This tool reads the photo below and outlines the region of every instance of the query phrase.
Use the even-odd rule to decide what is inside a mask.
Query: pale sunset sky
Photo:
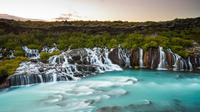
[[[134,21],[162,21],[169,20],[177,18],[185,18],[200,17],[200,0],[0,0],[0,14],[7,14],[21,17],[26,18],[30,18],[48,20],[52,20],[59,17],[69,17],[76,20],[108,20],[115,21],[113,20]]]

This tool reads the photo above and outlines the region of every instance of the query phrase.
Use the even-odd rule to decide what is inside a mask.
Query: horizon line
[[[134,20],[116,20],[118,19],[114,20],[108,20],[110,19],[104,20],[97,20],[87,19],[89,20],[85,19],[87,20],[81,19],[74,19],[70,20],[71,18],[64,20],[65,19],[61,20],[57,20],[55,19],[60,18],[58,17],[49,19],[43,19],[35,18],[31,18],[21,17],[16,15],[12,15],[4,13],[0,13],[0,15],[5,15],[12,16],[18,18],[18,20],[13,18],[13,19],[4,18],[0,17],[0,19],[14,20],[17,21],[31,21],[35,22],[33,21],[38,22],[36,21],[40,22],[38,21],[45,22],[62,22],[67,21],[71,22],[76,21],[81,21],[96,22],[94,21],[99,22],[118,22],[116,21],[125,22],[142,22],[140,23],[147,22],[161,22],[172,21],[178,19],[191,19],[200,18],[200,16],[188,17],[177,17],[172,19],[160,20],[148,20],[144,21]],[[22,20],[23,19],[25,20]]]

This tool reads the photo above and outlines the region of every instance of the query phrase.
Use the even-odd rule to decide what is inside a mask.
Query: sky
[[[200,17],[200,0],[0,0],[0,14],[8,14],[26,18],[30,18],[48,20],[55,20],[55,18],[60,19],[65,18],[63,19],[69,18],[72,20],[93,20],[114,21],[118,20],[127,21],[160,21],[171,20],[177,18],[183,18]]]

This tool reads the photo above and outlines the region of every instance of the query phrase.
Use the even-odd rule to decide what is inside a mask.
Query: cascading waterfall
[[[122,70],[118,65],[112,63],[110,59],[108,57],[109,52],[108,49],[105,48],[104,50],[104,54],[103,58],[104,60],[104,64],[108,65],[109,66],[111,67],[107,69],[111,69],[108,71],[113,71],[117,70],[115,71]]]
[[[23,46],[22,49],[24,50],[25,54],[28,58],[35,59],[39,59],[40,57],[39,50],[35,49],[30,49],[26,46]]]
[[[117,62],[121,63],[126,67],[130,67],[130,54],[127,49],[124,49],[120,47],[113,51],[106,48],[95,48],[91,49],[87,48],[83,49],[74,49],[63,52],[59,55],[54,55],[48,59],[48,63],[36,62],[24,62],[20,64],[16,71],[14,75],[10,76],[8,79],[11,86],[20,85],[24,85],[36,83],[51,82],[71,80],[77,80],[81,78],[79,77],[84,77],[92,74],[101,73],[108,71],[118,71],[123,69],[118,65],[112,63],[111,59],[118,58]],[[194,67],[199,68],[200,62],[200,58],[198,57],[185,59],[168,49],[166,53],[170,53],[170,55],[166,55],[162,47],[159,47],[159,53],[160,55],[159,62],[157,66],[157,70],[163,70],[172,69],[175,71],[183,71],[187,70],[191,71],[196,70],[192,68]],[[25,46],[23,48],[27,56],[27,57],[37,59],[39,58],[39,50],[35,49],[30,49]],[[139,58],[135,61],[139,62],[140,69],[144,67],[144,52],[143,49],[139,48]],[[155,58],[147,61],[152,62],[153,67],[157,65],[153,65],[157,56],[153,57]],[[46,49],[45,52],[53,52],[56,48],[54,50],[50,50]],[[151,52],[156,56],[157,52]],[[137,53],[138,55],[138,50]]]
[[[124,61],[126,65],[124,66],[130,68],[131,67],[130,64],[130,56],[126,49],[122,49],[119,44],[118,49],[118,58],[122,60],[123,60],[123,63]]]
[[[139,64],[140,68],[143,68],[144,67],[143,62],[143,49],[141,48],[139,48]]]
[[[38,75],[40,79],[41,83],[43,83],[44,82],[42,76],[43,75]]]
[[[166,66],[166,56],[164,50],[163,52],[163,47],[159,47],[160,58],[159,61],[158,68],[156,69],[161,70],[167,70],[165,64]]]
[[[1,48],[0,49],[0,58],[6,57],[7,58],[11,59],[15,58],[14,54],[15,50],[8,49],[4,48],[5,49]]]
[[[177,70],[182,71],[184,71],[185,70],[184,67],[187,69],[188,67],[186,60],[185,60],[180,56],[177,54],[172,52],[171,49],[168,49],[168,51],[172,54],[173,58],[173,66],[172,64],[173,68],[173,71],[179,71]]]
[[[53,73],[53,82],[56,82],[57,80],[57,74],[55,73]]]
[[[55,71],[53,71],[54,82],[58,80],[56,80],[57,78],[55,77],[58,77],[56,72],[58,71],[62,73],[58,74],[58,75],[62,75],[65,76],[70,77],[75,80],[79,78],[74,77],[74,74],[77,73],[78,73],[78,71],[75,65],[73,64],[69,64],[69,62],[67,61],[72,60],[70,56],[69,57],[66,53],[62,53],[62,54],[50,57],[49,60],[49,64],[51,64],[55,66],[53,67],[57,70]]]
[[[190,61],[190,56],[188,59],[189,71],[192,71],[193,69],[192,65]]]
[[[59,49],[56,47],[51,47],[53,48],[47,47],[43,47],[42,50],[42,52],[53,53],[54,51],[58,51]]]
[[[173,54],[174,58],[173,70],[176,71],[178,70],[178,62],[180,58],[180,56],[176,54]]]
[[[92,65],[96,65],[99,72],[102,73],[106,71],[113,71],[122,70],[118,65],[112,64],[111,60],[108,57],[108,53],[109,53],[107,48],[103,49],[99,48],[89,49],[85,48],[87,49],[85,49],[88,55],[87,57],[87,61]],[[101,60],[104,59],[104,61]]]
[[[123,70],[117,65],[112,63],[110,59],[108,57],[109,51],[107,48],[103,49],[99,48],[95,48],[93,49],[84,49],[74,50],[76,54],[71,54],[72,50],[69,50],[59,55],[56,55],[49,58],[48,63],[36,62],[25,62],[21,63],[19,67],[16,71],[14,75],[9,78],[9,81],[11,86],[20,85],[24,85],[36,83],[51,82],[61,81],[72,80],[76,80],[81,79],[78,77],[83,77],[88,75],[91,74],[98,73],[102,73],[106,71],[114,71]],[[72,56],[75,55],[75,57],[81,57],[81,59],[75,60]],[[78,51],[85,52],[86,54],[82,56],[83,55],[80,55]],[[28,53],[33,53],[30,50],[25,48]],[[75,62],[77,61],[78,63]]]
[[[180,71],[184,71],[185,69],[184,70],[184,65],[186,61],[182,58],[179,60],[179,65]]]
[[[173,58],[173,63],[174,61],[173,66],[173,71],[187,71],[185,70],[193,71],[193,67],[191,63],[190,57],[187,59],[182,58],[182,57],[177,54],[172,52],[171,49],[168,49],[168,51],[172,54]]]

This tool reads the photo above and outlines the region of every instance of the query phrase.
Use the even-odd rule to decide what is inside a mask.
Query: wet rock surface
[[[130,58],[131,54],[129,50],[128,49],[124,49],[119,47],[118,48],[112,49],[109,53],[109,58],[111,59],[112,63],[116,64],[123,68],[129,68],[130,66]]]

